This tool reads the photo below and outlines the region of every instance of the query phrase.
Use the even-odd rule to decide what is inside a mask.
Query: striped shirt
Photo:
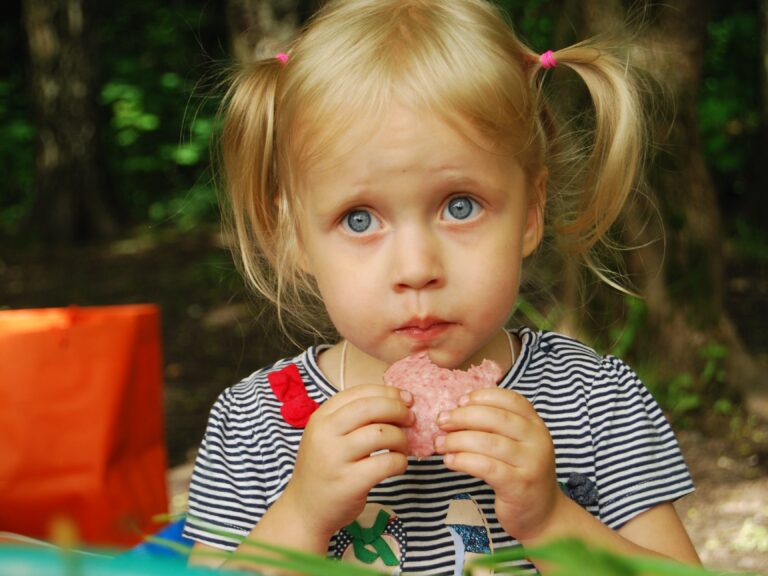
[[[658,504],[672,501],[694,490],[692,482],[673,433],[657,403],[630,368],[614,356],[602,356],[577,341],[558,334],[521,328],[515,331],[522,343],[519,359],[498,385],[525,395],[547,425],[554,444],[558,482],[567,493],[606,525],[616,530],[642,512]],[[314,347],[297,356],[258,371],[221,394],[212,409],[191,482],[185,537],[222,549],[234,549],[282,493],[290,479],[303,430],[285,423],[280,411],[281,404],[270,388],[267,375],[292,363],[297,366],[309,396],[320,404],[337,392],[317,366],[317,356],[324,348]],[[368,526],[383,513],[387,529],[381,534],[400,565],[388,571],[421,574],[460,574],[462,563],[473,556],[520,545],[503,530],[494,514],[494,493],[484,481],[446,469],[438,455],[418,460],[410,457],[407,471],[374,487],[368,497]],[[354,530],[343,529],[329,541],[329,555],[350,558],[361,552],[353,545]],[[535,570],[522,560],[517,567]]]

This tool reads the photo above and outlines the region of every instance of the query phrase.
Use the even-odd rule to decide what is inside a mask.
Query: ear
[[[548,174],[547,168],[542,168],[530,183],[529,195],[523,239],[523,257],[527,257],[534,252],[542,240],[544,229],[544,218],[546,199],[546,189]]]

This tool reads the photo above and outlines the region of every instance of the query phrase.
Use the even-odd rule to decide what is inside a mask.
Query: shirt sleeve
[[[234,550],[258,521],[254,512],[265,509],[263,497],[242,487],[243,474],[249,469],[247,455],[249,451],[248,442],[251,432],[243,421],[231,388],[221,394],[211,409],[205,434],[198,452],[189,489],[189,506],[183,536],[214,547],[226,550]]]
[[[611,528],[617,529],[639,514],[659,504],[676,500],[694,490],[692,480],[673,432],[661,409],[637,376],[625,363],[613,356],[603,358],[600,374],[593,387],[589,404],[595,447],[596,482],[598,491],[600,519]]]

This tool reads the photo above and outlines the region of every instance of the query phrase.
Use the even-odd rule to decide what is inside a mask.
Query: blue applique
[[[455,531],[462,541],[466,552],[481,553],[490,553],[490,544],[487,532],[484,526],[473,526],[462,524],[452,524],[448,527]]]
[[[578,473],[571,474],[566,482],[560,484],[560,488],[566,495],[579,504],[584,507],[597,505],[598,501],[598,492],[594,483],[585,475]]]

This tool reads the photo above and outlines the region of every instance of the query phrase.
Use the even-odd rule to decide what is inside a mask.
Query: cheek
[[[365,285],[360,280],[359,276],[340,269],[332,269],[316,278],[319,290],[328,313],[332,321],[339,331],[344,332],[345,328],[355,325],[361,321],[365,321],[366,313],[375,308],[375,303],[368,297],[369,291]]]
[[[482,302],[479,302],[489,320],[494,321],[502,317],[506,320],[514,308],[518,292],[518,275],[515,271],[507,269],[500,269],[498,274],[494,275],[491,282],[486,283],[482,290],[482,298],[486,305],[482,307]]]
[[[324,301],[327,314],[336,330],[342,337],[353,340],[356,346],[365,349],[371,343],[384,327],[383,315],[373,312],[380,309],[375,302],[362,298],[359,291],[338,291],[328,299]]]
[[[513,256],[512,250],[519,247],[506,246],[504,250],[498,252],[488,259],[487,263],[482,264],[482,259],[479,259],[479,268],[475,274],[468,274],[467,279],[472,283],[473,304],[482,316],[484,321],[497,321],[501,316],[508,317],[514,308],[518,293],[520,277],[520,259]],[[464,269],[464,275],[469,271]]]

